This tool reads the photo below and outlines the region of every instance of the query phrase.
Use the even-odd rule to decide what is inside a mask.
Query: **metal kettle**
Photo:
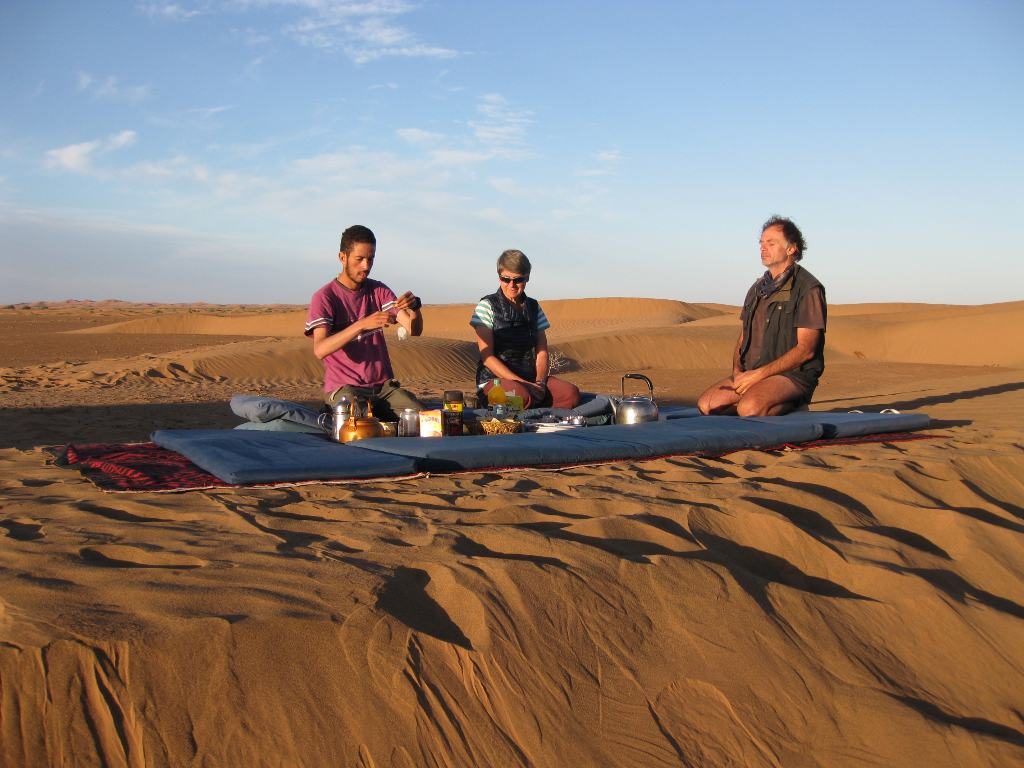
[[[654,399],[653,385],[650,379],[643,374],[629,373],[622,376],[622,397],[617,402],[613,397],[612,404],[615,424],[634,424],[646,422],[657,421],[659,417],[659,409]],[[650,396],[633,395],[628,397],[625,394],[625,379],[635,379],[644,381],[648,387]]]
[[[366,417],[356,416],[354,407],[341,428],[339,436],[340,441],[344,443],[367,438],[384,436],[384,429],[382,424],[377,418],[373,417],[371,405],[367,401],[366,408]]]

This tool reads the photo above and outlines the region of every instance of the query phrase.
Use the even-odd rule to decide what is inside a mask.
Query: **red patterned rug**
[[[151,442],[146,443],[69,445],[57,453],[56,464],[80,470],[84,476],[104,491],[180,491],[230,486],[211,474],[201,469],[181,454],[162,448]]]
[[[201,469],[181,454],[162,448],[151,442],[146,443],[69,445],[55,452],[57,465],[77,469],[88,479],[103,490],[113,492],[170,492],[229,487],[238,487],[220,480],[213,475]],[[788,451],[873,443],[897,442],[930,439],[937,436],[917,433],[887,433],[845,438],[823,439],[800,444],[784,444],[767,451]]]

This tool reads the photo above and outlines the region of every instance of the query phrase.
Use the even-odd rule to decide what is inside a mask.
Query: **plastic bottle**
[[[501,404],[506,404],[507,400],[507,397],[505,392],[501,386],[499,379],[494,378],[492,388],[488,391],[487,396],[488,406],[491,407]]]
[[[513,386],[509,391],[505,393],[506,402],[509,409],[515,413],[517,413],[523,410],[524,402],[523,397],[517,394]]]

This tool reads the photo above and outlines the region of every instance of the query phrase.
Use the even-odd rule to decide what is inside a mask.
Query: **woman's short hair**
[[[521,275],[529,275],[531,271],[531,264],[529,260],[521,250],[510,249],[504,251],[497,260],[497,270],[499,274],[504,270]]]

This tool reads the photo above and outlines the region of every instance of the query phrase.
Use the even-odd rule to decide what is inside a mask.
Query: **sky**
[[[471,302],[496,289],[495,261],[504,249],[520,248],[534,263],[529,292],[539,299],[626,296],[737,304],[761,270],[757,245],[762,222],[777,213],[798,223],[809,245],[802,264],[825,284],[830,303],[906,301],[973,304],[1024,300],[1024,4],[1016,0],[803,2],[517,0],[179,0],[174,2],[2,0],[0,21],[0,303],[72,299],[184,302],[303,304],[336,274],[339,233],[353,223],[371,227],[379,240],[373,277],[434,304]]]

